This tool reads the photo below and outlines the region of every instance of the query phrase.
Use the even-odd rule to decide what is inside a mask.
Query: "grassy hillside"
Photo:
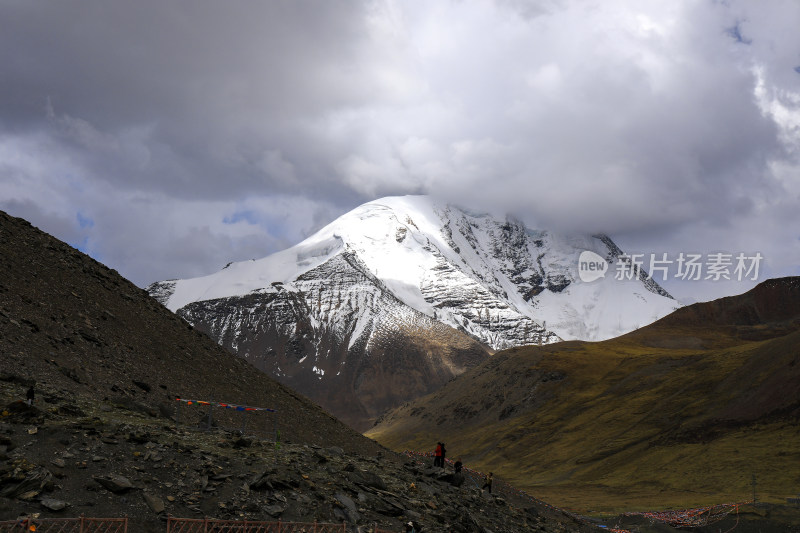
[[[549,346],[517,348],[503,352],[433,394],[386,415],[367,435],[392,448],[430,449],[438,440],[446,440],[451,456],[461,455],[467,463],[496,474],[548,501],[581,511],[695,506],[707,503],[748,500],[752,495],[751,477],[755,474],[759,498],[783,501],[800,490],[800,471],[792,467],[800,460],[800,430],[797,425],[800,408],[800,283],[796,277],[766,282],[746,295],[683,309],[657,323],[617,339],[597,343],[569,342]]]

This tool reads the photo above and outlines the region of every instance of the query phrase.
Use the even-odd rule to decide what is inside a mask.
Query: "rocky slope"
[[[370,531],[376,526],[386,531],[401,531],[405,522],[412,520],[427,531],[468,532],[488,531],[507,532],[531,531],[556,532],[599,530],[584,520],[512,493],[489,495],[472,484],[453,484],[453,473],[430,467],[430,461],[421,461],[388,452],[364,455],[334,446],[280,444],[218,430],[203,433],[110,404],[68,400],[49,388],[40,392],[41,409],[13,402],[5,407],[0,427],[0,521],[27,515],[48,518],[84,515],[90,517],[129,517],[129,530],[141,533],[164,533],[167,514],[177,517],[269,521],[346,523],[348,531]],[[4,402],[21,387],[0,383],[0,397]]]
[[[178,516],[347,522],[349,531],[365,531],[374,525],[398,532],[407,520],[418,520],[428,531],[591,531],[591,526],[536,501],[489,497],[468,486],[457,487],[425,465],[395,454],[345,426],[305,398],[269,378],[188,325],[116,273],[19,219],[0,214],[0,354],[0,520],[13,520],[22,514],[46,516],[129,516],[132,531],[144,533],[163,531],[166,512]],[[245,437],[222,426],[240,427],[240,412],[214,411],[215,425],[207,431],[199,431],[207,419],[207,407],[175,409],[176,396],[276,408],[278,425],[265,427],[257,412],[246,428],[258,435]],[[37,392],[33,408],[21,401],[31,384]]]
[[[557,509],[497,481],[491,495],[478,489],[477,472],[468,472],[464,478],[454,475],[450,466],[443,470],[432,468],[430,460],[387,452],[367,456],[332,446],[285,444],[276,449],[274,443],[223,431],[199,432],[116,405],[65,399],[56,391],[40,390],[38,407],[28,408],[19,402],[5,403],[25,389],[21,383],[0,382],[0,403],[5,413],[0,420],[0,522],[34,516],[42,531],[49,531],[42,519],[73,517],[129,517],[129,531],[140,533],[164,533],[166,517],[248,520],[295,522],[345,523],[347,531],[366,533],[376,530],[400,532],[411,519],[426,532],[589,533],[615,527],[630,533],[670,533],[682,531],[640,514],[585,518]],[[745,533],[785,533],[797,530],[798,510],[785,506],[743,506],[719,523],[691,529],[701,533],[736,530]]]
[[[143,411],[174,413],[175,397],[207,399],[278,409],[281,419],[288,421],[302,419],[309,423],[285,426],[285,438],[307,442],[325,442],[345,448],[367,446],[362,451],[377,450],[376,445],[340,423],[306,398],[254,369],[250,364],[226,351],[115,272],[65,244],[37,230],[24,221],[0,213],[0,336],[1,372],[57,389],[69,398],[78,397],[137,406]]]
[[[201,278],[160,282],[147,288],[153,296],[226,347],[310,397],[356,427],[364,430],[384,410],[433,390],[486,358],[487,350],[576,338],[592,339],[614,337],[662,316],[679,306],[660,286],[641,272],[638,279],[622,282],[610,275],[586,284],[577,275],[578,258],[583,251],[593,251],[613,269],[624,260],[621,250],[606,236],[558,236],[545,231],[533,231],[512,219],[476,214],[423,197],[377,199],[350,212],[295,247],[260,260],[230,264],[220,272]]]
[[[520,486],[560,505],[581,509],[681,506],[688,507],[750,499],[752,475],[756,475],[761,498],[777,502],[795,494],[800,479],[790,466],[800,454],[800,351],[800,277],[767,280],[746,294],[683,308],[655,323],[621,337],[599,343],[571,342],[506,350],[428,396],[401,407],[383,417],[368,435],[395,449],[415,448],[435,437],[458,445],[469,462],[500,472]]]

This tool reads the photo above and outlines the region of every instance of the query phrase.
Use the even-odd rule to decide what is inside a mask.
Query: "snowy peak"
[[[356,256],[375,279],[399,301],[430,317],[462,330],[495,349],[523,344],[550,342],[562,339],[600,340],[619,335],[658,319],[679,306],[657,283],[641,272],[637,281],[625,282],[608,277],[586,284],[577,277],[578,256],[587,249],[606,259],[612,270],[623,254],[608,236],[560,236],[544,230],[532,230],[513,219],[473,213],[457,207],[439,204],[426,196],[388,197],[364,204],[339,218],[298,245],[260,260],[234,263],[218,273],[199,278],[154,284],[152,291],[173,311],[192,302],[273,290],[279,282],[284,290],[294,290],[297,279],[347,250]]]

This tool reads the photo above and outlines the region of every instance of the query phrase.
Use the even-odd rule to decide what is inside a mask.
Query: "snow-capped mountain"
[[[473,213],[420,196],[382,198],[355,208],[296,246],[262,259],[233,263],[211,276],[154,283],[148,290],[160,301],[229,348],[313,398],[354,425],[361,426],[384,409],[430,391],[487,356],[483,346],[493,349],[571,339],[601,340],[625,333],[658,319],[680,306],[662,288],[642,274],[635,280],[619,281],[612,274],[586,284],[578,276],[578,256],[587,249],[605,259],[613,273],[622,251],[606,235],[561,237],[546,231],[528,229],[516,220]]]

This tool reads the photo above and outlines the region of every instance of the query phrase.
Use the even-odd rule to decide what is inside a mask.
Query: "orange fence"
[[[82,516],[78,518],[60,518],[20,519],[8,521],[0,521],[0,533],[19,533],[33,531],[40,533],[128,533],[128,518],[89,518]]]
[[[624,513],[630,516],[642,516],[666,523],[673,527],[680,528],[686,528],[708,526],[720,521],[735,511],[738,521],[739,507],[754,503],[751,501],[733,503],[719,504],[711,506],[692,509],[634,513]]]
[[[167,533],[340,533],[346,533],[346,523],[319,523],[315,521],[311,523],[289,522],[273,522],[238,520],[224,520],[207,518],[201,519],[177,518],[169,516],[167,522]]]
[[[346,523],[292,522],[275,522],[236,520],[174,518],[170,516],[167,521],[167,533],[347,533]],[[0,522],[0,533],[19,533],[33,531],[40,533],[127,533],[128,518],[88,518],[82,516],[78,518],[62,518],[20,519]],[[395,531],[380,529],[375,525],[372,533],[395,533]]]

